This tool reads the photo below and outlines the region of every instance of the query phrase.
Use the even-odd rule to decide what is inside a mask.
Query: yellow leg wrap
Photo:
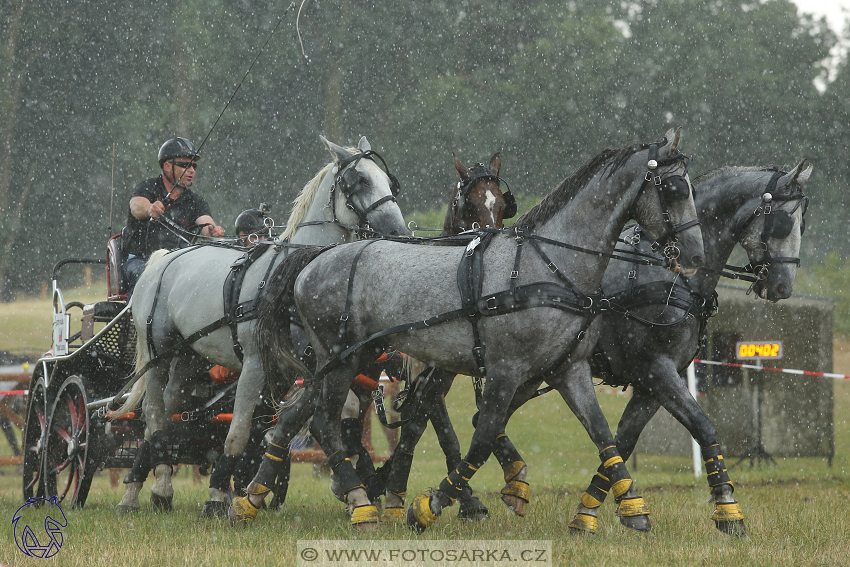
[[[259,509],[251,503],[248,497],[237,497],[232,500],[230,513],[229,515],[232,526],[238,523],[251,524],[256,517],[259,511]]]
[[[515,461],[503,469],[504,477],[506,483],[510,482],[513,479],[519,474],[526,465],[523,461]]]
[[[613,484],[611,488],[611,494],[617,499],[619,498],[629,490],[632,484],[632,479],[621,479]]]
[[[586,492],[581,496],[581,503],[584,507],[589,508],[598,508],[603,503]]]
[[[569,525],[570,530],[578,531],[590,534],[595,534],[598,529],[598,521],[596,517],[588,514],[577,513]]]
[[[732,502],[730,503],[717,503],[712,519],[716,521],[732,521],[743,520],[744,516],[738,502]]]
[[[530,487],[528,483],[516,480],[510,480],[507,484],[501,491],[501,494],[518,497],[526,502],[530,502]]]
[[[430,497],[426,494],[418,494],[410,505],[415,518],[423,527],[428,527],[434,524],[438,517],[430,510]]]
[[[623,463],[623,459],[619,456],[616,456],[609,459],[603,463],[603,468],[607,469],[608,468],[613,465],[619,463]]]
[[[642,497],[638,497],[632,498],[623,499],[619,504],[617,511],[617,517],[631,517],[635,516],[648,515],[649,511]]]
[[[403,507],[393,507],[389,508],[384,508],[381,518],[381,522],[404,524],[406,519],[405,511]]]
[[[363,505],[365,506],[360,506],[354,509],[351,516],[351,524],[356,527],[361,524],[370,523],[378,523],[378,515],[377,508],[373,505]]]
[[[271,491],[271,489],[261,484],[252,481],[246,488],[246,493],[250,495],[255,495],[264,497],[266,495]]]

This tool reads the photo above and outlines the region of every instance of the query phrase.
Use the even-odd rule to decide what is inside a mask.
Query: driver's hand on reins
[[[149,218],[154,219],[158,218],[165,213],[165,208],[164,204],[160,201],[156,201],[150,204],[148,214]]]
[[[202,233],[206,236],[217,237],[223,237],[225,233],[224,229],[221,226],[215,225],[211,226],[207,226],[202,229]]]

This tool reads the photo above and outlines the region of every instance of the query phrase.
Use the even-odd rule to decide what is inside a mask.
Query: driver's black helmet
[[[244,211],[237,216],[235,223],[235,235],[250,234],[265,230],[266,227],[264,222],[265,214],[259,210],[255,209],[250,209]]]
[[[190,157],[194,160],[199,160],[200,156],[194,144],[188,139],[180,137],[176,137],[165,142],[160,148],[158,156],[158,161],[161,168],[166,161],[180,157]]]

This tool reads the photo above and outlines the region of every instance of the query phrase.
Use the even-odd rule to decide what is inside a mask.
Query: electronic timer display
[[[745,341],[736,343],[736,359],[777,359],[782,358],[783,352],[781,341]]]

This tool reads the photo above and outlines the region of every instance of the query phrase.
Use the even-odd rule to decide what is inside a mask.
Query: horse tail
[[[426,363],[405,355],[403,365],[403,375],[405,380],[410,381],[418,376],[422,372],[426,369]]]
[[[283,377],[294,370],[304,376],[311,376],[313,371],[305,366],[295,351],[290,334],[291,316],[295,309],[293,293],[296,278],[309,263],[332,246],[325,247],[313,247],[298,249],[283,260],[275,269],[268,281],[265,292],[261,297],[257,306],[258,317],[255,332],[261,363],[266,375],[267,384],[273,385],[283,381]]]
[[[129,396],[124,402],[112,415],[117,416],[121,416],[135,409],[144,395],[146,390],[146,376],[142,375],[135,383],[132,388]],[[135,372],[139,370],[143,367],[145,363],[143,354],[147,346],[142,335],[139,335],[137,339]]]

